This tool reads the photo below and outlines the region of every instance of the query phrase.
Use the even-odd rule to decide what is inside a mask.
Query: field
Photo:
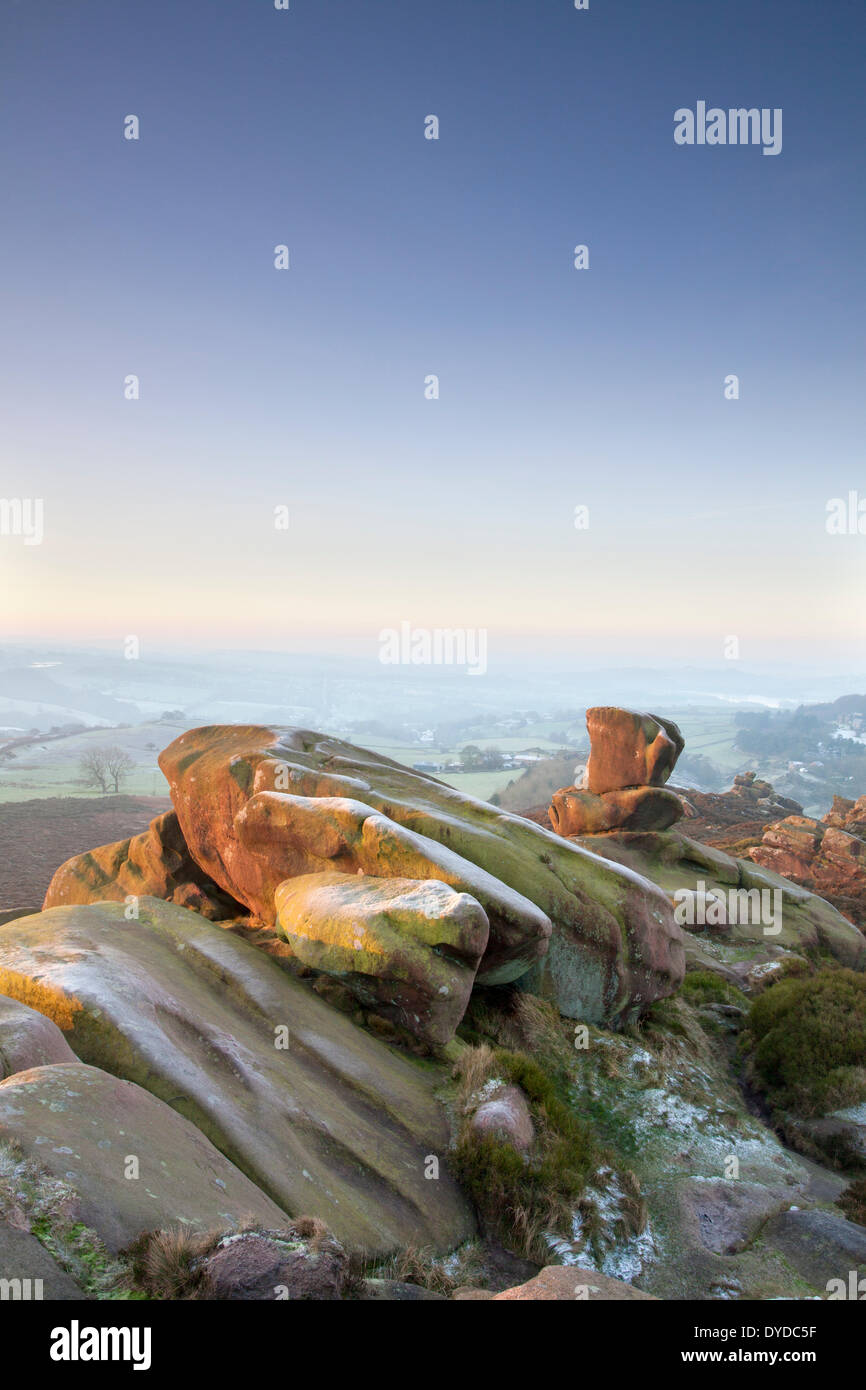
[[[110,745],[122,747],[134,761],[134,768],[122,784],[122,791],[128,795],[165,797],[169,794],[167,784],[157,764],[157,754],[191,724],[155,721],[126,728],[95,729],[56,739],[44,736],[17,750],[11,760],[0,760],[0,803],[55,797],[82,797],[89,800],[98,799],[102,794],[99,789],[89,788],[82,784],[79,760],[88,749]]]
[[[65,797],[0,804],[0,910],[22,907],[39,908],[54,872],[66,859],[101,845],[127,838],[144,830],[153,818],[170,807],[169,799],[120,795],[97,798]]]

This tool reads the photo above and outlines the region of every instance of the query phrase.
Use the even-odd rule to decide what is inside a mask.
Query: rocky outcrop
[[[603,833],[616,830],[665,830],[684,816],[686,808],[674,791],[663,788],[685,744],[679,729],[672,721],[615,707],[599,707],[588,710],[586,717],[591,746],[583,786],[566,787],[554,793],[548,814],[553,831],[565,837]]]
[[[190,854],[174,812],[168,812],[156,818],[146,831],[130,839],[97,848],[66,861],[55,873],[43,903],[43,908],[103,901],[124,901],[129,897],[147,895],[159,897],[195,911],[212,921],[240,916],[244,910],[201,870]]]
[[[0,1141],[13,1141],[24,1155],[71,1189],[76,1218],[97,1233],[108,1249],[116,1252],[130,1245],[141,1233],[171,1225],[201,1232],[216,1228],[235,1227],[250,1216],[271,1226],[289,1224],[284,1212],[231,1163],[190,1121],[143,1088],[91,1066],[74,1061],[24,1070],[0,1084]]]
[[[362,874],[318,873],[285,880],[276,891],[277,930],[301,962],[340,979],[361,1001],[428,1042],[444,1044],[452,1037],[465,1012],[489,933],[488,919],[481,905],[473,898],[437,880],[381,879]]]
[[[768,826],[764,831],[761,843],[748,851],[754,862],[814,891],[832,902],[855,924],[866,928],[866,796],[855,802],[836,797],[832,811],[821,821],[800,815],[789,816]]]
[[[412,1244],[449,1250],[473,1233],[472,1212],[444,1170],[449,1134],[444,1112],[433,1094],[434,1079],[353,1024],[260,951],[194,913],[154,898],[141,898],[139,919],[127,922],[121,904],[62,907],[0,927],[0,992],[27,999],[61,1026],[80,1060],[143,1087],[189,1120],[283,1212],[320,1217],[349,1249],[385,1254]],[[71,1133],[78,1123],[71,1108],[57,1123]],[[427,1179],[431,1161],[442,1165],[437,1182]],[[90,1129],[95,1144],[103,1136],[96,1124]],[[74,1107],[87,1115],[80,1097]]]
[[[312,873],[331,872],[440,881],[478,900],[487,915],[491,931],[476,981],[491,986],[528,977],[568,1015],[616,1024],[639,1015],[652,1001],[676,989],[683,971],[682,941],[667,899],[645,880],[623,872],[517,816],[465,796],[422,774],[350,745],[306,731],[248,726],[219,726],[186,732],[160,758],[190,853],[206,874],[268,925],[274,924],[276,888],[286,879]]]
[[[735,978],[741,986],[760,961],[770,961],[782,954],[817,952],[833,956],[841,965],[866,971],[866,937],[828,901],[768,869],[693,840],[674,828],[666,832],[620,833],[581,837],[579,843],[655,881],[668,895],[686,935],[686,955],[691,965]],[[738,959],[749,969],[738,977],[735,971]],[[711,907],[715,899],[723,905],[718,912]]]

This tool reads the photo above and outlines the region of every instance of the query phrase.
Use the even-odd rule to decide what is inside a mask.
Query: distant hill
[[[52,726],[70,722],[98,724],[138,723],[142,713],[134,703],[118,700],[93,688],[77,688],[60,683],[45,668],[19,667],[0,671],[0,724],[47,729]]]

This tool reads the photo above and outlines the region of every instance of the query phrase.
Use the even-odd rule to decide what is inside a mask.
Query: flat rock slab
[[[0,1301],[78,1301],[90,1298],[54,1260],[36,1237],[29,1232],[17,1229],[0,1219]]]
[[[623,1282],[592,1270],[571,1266],[546,1266],[536,1277],[524,1284],[496,1294],[493,1301],[658,1301],[654,1297]]]
[[[28,1158],[76,1190],[79,1220],[96,1231],[109,1250],[122,1250],[144,1231],[178,1226],[191,1230],[234,1229],[248,1216],[272,1228],[287,1224],[287,1215],[217,1150],[194,1125],[143,1088],[78,1062],[34,1068],[0,1083],[0,1139],[14,1140]],[[138,1177],[127,1177],[131,1159],[137,1164]]]
[[[842,1280],[847,1282],[852,1271],[863,1273],[866,1268],[866,1228],[828,1212],[814,1209],[803,1211],[789,1210],[780,1214],[767,1223],[761,1235],[767,1244],[780,1251],[803,1278],[817,1289],[826,1290],[830,1280]]]
[[[474,1233],[474,1221],[468,1203],[444,1170],[450,1132],[434,1091],[443,1073],[401,1057],[330,1007],[258,949],[194,913],[154,898],[141,898],[138,921],[125,920],[122,904],[58,907],[0,929],[0,992],[23,992],[62,1025],[80,1059],[138,1083],[193,1122],[210,1141],[290,1216],[317,1215],[349,1249],[385,1255],[412,1244],[450,1250]]]
[[[31,1067],[55,1063],[74,1062],[78,1060],[57,1025],[52,1020],[18,1000],[0,995],[0,1080]]]
[[[696,1225],[698,1238],[707,1249],[717,1254],[734,1254],[742,1250],[758,1232],[769,1216],[774,1215],[791,1200],[790,1187],[773,1188],[742,1181],[719,1181],[694,1181],[684,1191],[681,1198],[686,1214]]]

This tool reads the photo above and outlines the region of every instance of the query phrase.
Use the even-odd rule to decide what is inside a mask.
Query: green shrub
[[[696,1006],[712,1003],[733,1004],[745,1004],[745,996],[741,990],[715,972],[705,970],[687,973],[681,987],[681,993],[688,1001]]]
[[[766,989],[751,1005],[743,1044],[750,1057],[752,1078],[774,1107],[789,1110],[808,1118],[866,1099],[866,976],[847,969],[822,970],[810,978],[786,978]]]

